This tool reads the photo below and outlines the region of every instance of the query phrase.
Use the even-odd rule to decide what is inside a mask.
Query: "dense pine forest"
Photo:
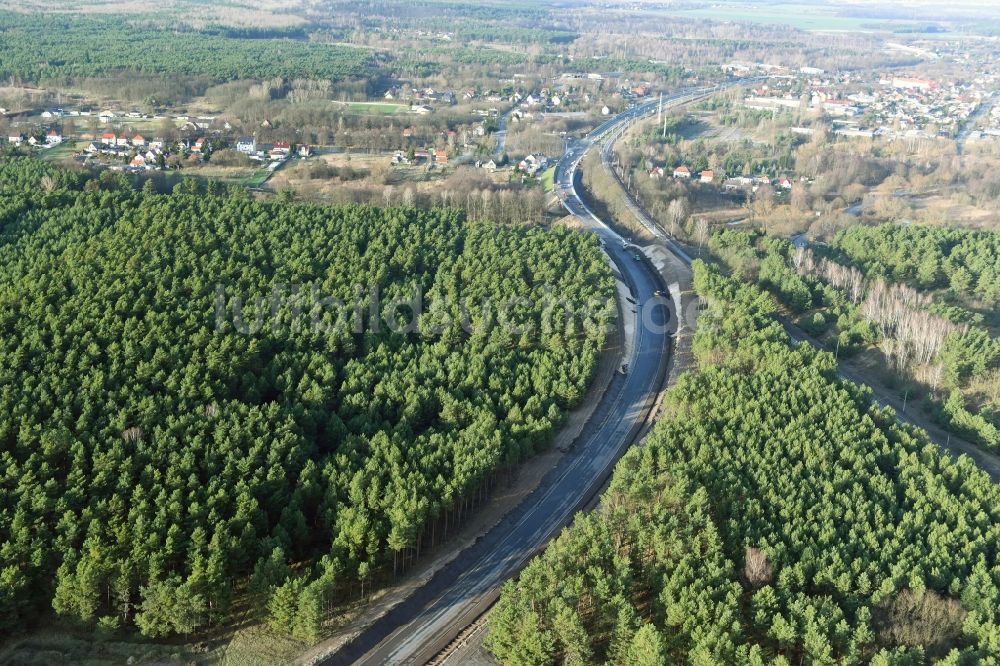
[[[794,347],[774,318],[771,295],[739,279],[726,277],[698,262],[695,267],[695,290],[708,301],[694,344],[699,369],[687,374],[669,391],[663,416],[644,446],[631,450],[620,463],[598,510],[569,528],[505,588],[492,618],[487,644],[504,664],[595,663],[638,664],[852,664],[995,663],[1000,657],[1000,490],[967,459],[949,460],[919,432],[899,424],[891,412],[871,405],[867,390],[837,379],[833,357],[805,345]]]
[[[467,222],[457,210],[324,206],[253,200],[241,189],[209,196],[184,183],[170,196],[135,189],[122,177],[93,178],[22,158],[0,160],[0,626],[9,633],[52,609],[69,620],[110,629],[136,626],[147,636],[192,632],[224,621],[235,604],[267,614],[274,628],[314,640],[326,610],[380,576],[384,579],[453,526],[500,469],[539,450],[582,394],[595,368],[613,310],[613,282],[595,239],[573,232]],[[364,321],[373,309],[405,325],[414,293],[423,294],[422,314],[413,326],[342,326],[332,300],[350,303],[360,294]]]
[[[950,288],[957,297],[978,303],[987,308],[994,308],[1000,301],[1000,233],[990,230],[977,231],[959,228],[885,224],[874,226],[855,225],[839,232],[832,241],[833,246],[869,274],[880,275],[927,289]]]
[[[167,31],[139,20],[127,25],[119,18],[40,16],[0,11],[0,77],[26,81],[61,79],[77,80],[88,77],[162,74],[181,77],[202,76],[214,82],[242,79],[301,78],[323,78],[337,80],[370,74],[374,63],[372,52],[340,45],[309,42],[302,33],[276,31],[251,33],[234,30],[195,30],[178,25]]]

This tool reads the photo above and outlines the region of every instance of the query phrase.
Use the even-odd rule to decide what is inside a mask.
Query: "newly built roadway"
[[[571,145],[556,168],[555,184],[564,207],[600,238],[627,296],[619,299],[619,312],[626,335],[622,362],[627,364],[627,372],[617,374],[573,446],[526,499],[477,542],[459,554],[425,584],[339,650],[318,662],[325,665],[354,664],[423,664],[431,660],[495,601],[502,584],[513,576],[593,499],[610,475],[614,465],[645,424],[663,384],[670,351],[675,294],[666,294],[659,274],[636,249],[594,214],[577,194],[575,174],[580,160],[593,146],[641,116],[657,112],[659,100],[632,108],[607,120],[588,135]],[[663,98],[665,107],[691,100],[692,90]],[[696,94],[705,95],[708,89],[700,89]]]

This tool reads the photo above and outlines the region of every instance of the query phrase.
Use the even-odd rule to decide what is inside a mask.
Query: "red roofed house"
[[[123,133],[117,137],[117,145],[122,146],[128,146],[130,142],[127,136]]]
[[[47,134],[46,141],[50,144],[56,144],[61,143],[63,138],[61,134],[57,130],[51,129]]]
[[[106,145],[114,145],[116,136],[112,133],[103,133],[101,138],[101,142]]]
[[[648,174],[650,178],[659,179],[663,177],[664,171],[662,167],[656,166],[649,170]]]
[[[676,168],[673,173],[673,178],[690,178],[691,174],[690,169],[686,166],[683,165]]]
[[[288,142],[275,142],[271,152],[280,151],[285,154],[290,153],[291,147]]]
[[[414,134],[414,129],[411,127],[407,127],[402,130],[402,136],[405,138],[409,138],[413,136]]]
[[[132,145],[138,147],[143,147],[147,144],[143,136],[138,134],[133,137],[132,141]]]
[[[145,167],[146,163],[145,158],[141,155],[137,155],[130,161],[130,166],[135,167]]]
[[[700,182],[705,183],[709,183],[713,182],[714,178],[714,170],[704,170],[699,173],[700,178]]]
[[[198,138],[194,143],[191,148],[191,152],[200,153],[205,148],[206,143],[204,138]]]
[[[792,189],[792,183],[789,179],[785,177],[780,177],[776,183],[780,188],[788,190]]]
[[[448,156],[447,152],[443,149],[437,149],[435,152],[435,161],[440,164],[448,164]]]

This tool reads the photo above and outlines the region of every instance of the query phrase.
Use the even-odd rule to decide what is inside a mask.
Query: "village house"
[[[650,178],[657,179],[661,179],[664,175],[664,168],[657,166],[649,170],[648,174]]]
[[[304,158],[310,156],[312,152],[310,146],[306,144],[300,144],[297,148],[297,153],[300,157]]]
[[[702,170],[699,175],[699,179],[701,183],[713,183],[715,175],[713,170]]]
[[[754,178],[743,176],[727,178],[723,183],[723,189],[730,191],[737,191],[752,188],[754,182]]]
[[[548,163],[548,159],[544,156],[527,155],[518,165],[518,168],[531,176],[533,176],[540,171],[545,169]]]
[[[497,166],[496,162],[492,159],[482,164],[482,168],[491,173],[497,170]]]
[[[435,162],[442,165],[448,163],[448,155],[446,150],[442,149],[437,149],[435,152]]]
[[[237,151],[248,155],[257,152],[257,147],[255,138],[251,136],[238,137],[236,144],[236,149]]]
[[[289,154],[291,150],[291,145],[287,142],[275,142],[272,147],[272,152],[280,152],[285,155]]]
[[[8,142],[15,145],[20,145],[24,140],[23,134],[17,133],[11,133],[8,137]]]
[[[140,134],[136,134],[132,139],[132,145],[138,148],[146,146],[146,139]]]
[[[200,153],[207,149],[208,146],[206,140],[203,138],[198,138],[191,147],[191,152],[196,153]]]
[[[673,173],[673,177],[679,179],[688,179],[692,176],[690,170],[686,165],[681,165],[674,169]]]
[[[101,143],[105,145],[116,145],[116,137],[114,133],[106,132],[101,135]]]
[[[47,134],[46,138],[46,142],[51,145],[55,145],[61,143],[63,139],[62,135],[55,129],[51,129]]]
[[[130,142],[129,138],[123,133],[118,136],[116,140],[116,144],[120,146],[129,146]]]

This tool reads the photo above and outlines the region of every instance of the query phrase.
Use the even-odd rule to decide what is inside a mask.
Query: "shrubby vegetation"
[[[238,188],[224,196],[202,195],[186,180],[169,196],[134,190],[121,176],[92,179],[23,159],[0,160],[0,571],[0,628],[8,633],[51,606],[65,617],[109,627],[136,625],[146,636],[187,633],[224,621],[233,602],[251,603],[279,629],[315,639],[327,609],[435,542],[460,519],[499,469],[540,449],[586,388],[602,347],[613,282],[594,238],[571,232],[468,223],[451,209],[336,207],[254,201]],[[379,285],[383,312],[418,289],[424,292],[424,311],[415,330],[333,328],[335,312],[308,294],[354,302],[356,286]],[[497,325],[470,333],[461,325],[464,299],[474,324],[512,297],[519,299],[509,316],[529,327],[523,334]],[[566,311],[596,299],[593,326]],[[270,293],[289,294],[300,284],[303,301],[281,300],[272,312]],[[373,300],[363,297],[365,318]]]
[[[663,417],[644,446],[630,451],[620,463],[598,510],[569,528],[505,588],[491,621],[488,645],[503,663],[740,664],[850,663],[918,664],[941,659],[945,663],[993,663],[1000,655],[1000,564],[995,546],[1000,535],[1000,490],[967,459],[949,460],[919,432],[896,423],[891,412],[871,405],[867,390],[836,379],[833,358],[806,345],[793,348],[774,318],[771,298],[754,285],[723,276],[696,261],[695,288],[709,303],[694,341],[699,368],[683,376],[668,394]]]

